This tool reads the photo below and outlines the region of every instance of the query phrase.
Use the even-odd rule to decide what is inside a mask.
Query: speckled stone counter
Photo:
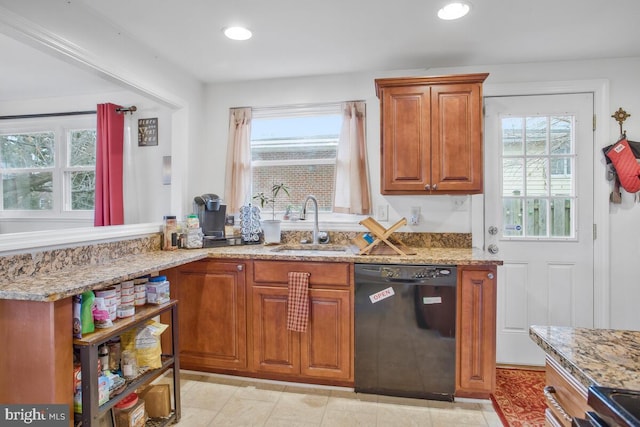
[[[640,390],[640,331],[634,331],[546,326],[531,326],[529,332],[530,338],[550,356],[558,362],[586,387],[593,385],[636,390]]]
[[[8,267],[0,278],[0,299],[42,301],[54,301],[82,293],[87,290],[97,289],[147,274],[170,268],[208,257],[224,259],[267,259],[375,263],[470,265],[503,264],[500,260],[485,252],[471,248],[423,247],[413,248],[417,254],[408,256],[390,255],[359,255],[356,247],[336,238],[333,244],[342,244],[340,250],[322,251],[297,250],[293,251],[279,250],[279,246],[244,245],[202,249],[182,249],[174,251],[160,251],[156,238],[130,242],[118,242],[112,247],[108,246],[88,253],[76,248],[61,251],[20,255],[24,259],[21,264],[15,258],[3,261]],[[457,240],[466,245],[466,237]],[[114,253],[124,251],[118,258]],[[439,239],[431,242],[437,244]]]

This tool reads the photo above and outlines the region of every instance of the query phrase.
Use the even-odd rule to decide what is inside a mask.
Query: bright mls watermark
[[[21,426],[61,427],[68,427],[69,423],[69,406],[62,404],[52,404],[50,405],[0,405],[0,427]]]

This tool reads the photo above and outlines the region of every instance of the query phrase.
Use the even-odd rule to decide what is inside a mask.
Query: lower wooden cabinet
[[[353,326],[351,272],[350,263],[320,263],[265,261],[255,261],[254,266],[254,281],[251,291],[252,295],[253,347],[253,367],[259,373],[289,375],[312,382],[338,382],[344,384],[353,383]],[[287,330],[287,308],[288,290],[285,273],[289,271],[310,271],[309,308],[309,319],[306,332],[298,332]]]
[[[584,418],[585,413],[592,410],[587,401],[588,397],[588,389],[574,377],[555,360],[547,355],[545,367],[545,395],[547,402],[547,408],[545,411],[545,421],[547,426],[556,426],[571,427],[573,417]]]
[[[170,276],[172,296],[180,301],[179,320],[179,337],[182,368],[189,369],[213,370],[218,369],[243,370],[248,369],[247,344],[247,328],[246,275],[247,261],[238,261],[203,260],[183,265],[173,270]]]
[[[456,397],[488,398],[495,388],[496,350],[496,300],[497,268],[493,266],[459,266],[458,271],[458,303],[456,383]]]

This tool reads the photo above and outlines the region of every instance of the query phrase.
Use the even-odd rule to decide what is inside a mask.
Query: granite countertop
[[[551,326],[531,326],[529,332],[531,339],[586,387],[593,385],[634,390],[640,390],[640,331],[582,328]]]
[[[85,265],[69,267],[62,270],[38,273],[0,282],[0,299],[43,301],[55,301],[90,290],[104,287],[151,273],[206,258],[229,259],[253,259],[290,260],[380,263],[472,265],[489,265],[503,264],[500,260],[482,250],[453,248],[414,248],[417,254],[408,256],[390,255],[358,255],[355,246],[347,251],[273,251],[278,246],[252,245],[240,245],[214,248],[194,249],[182,249],[174,251],[154,251],[133,255],[99,264]]]

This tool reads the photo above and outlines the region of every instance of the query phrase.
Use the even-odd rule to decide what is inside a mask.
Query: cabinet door
[[[259,372],[290,374],[300,374],[300,356],[299,333],[287,329],[287,309],[288,289],[284,287],[267,287],[253,285],[252,289],[253,344],[253,359],[255,369]]]
[[[388,194],[412,192],[420,192],[425,193],[425,186],[431,182],[430,171],[431,157],[430,146],[430,121],[431,109],[430,86],[419,85],[415,86],[386,88],[382,90],[381,105],[382,110],[381,119],[381,194]]]
[[[456,396],[465,397],[488,398],[495,388],[495,377],[496,295],[496,266],[482,266],[480,267],[459,267],[458,293],[457,364]]]
[[[431,172],[431,190],[439,192],[451,192],[478,193],[482,192],[483,166],[482,135],[482,105],[481,84],[453,84],[449,85],[433,85],[431,94],[432,122],[431,151],[432,155]]]
[[[246,289],[245,278],[245,264],[241,262],[222,262],[215,260],[206,260],[188,264],[179,268],[176,275],[177,296],[180,302],[179,319],[179,334],[181,362],[184,367],[194,369],[216,369],[247,369]]]
[[[301,370],[303,375],[311,377],[347,380],[353,380],[351,360],[353,356],[351,348],[351,332],[352,328],[351,313],[351,292],[346,290],[333,290],[311,289],[309,293],[310,299],[310,317],[306,333],[300,334],[301,344]]]

